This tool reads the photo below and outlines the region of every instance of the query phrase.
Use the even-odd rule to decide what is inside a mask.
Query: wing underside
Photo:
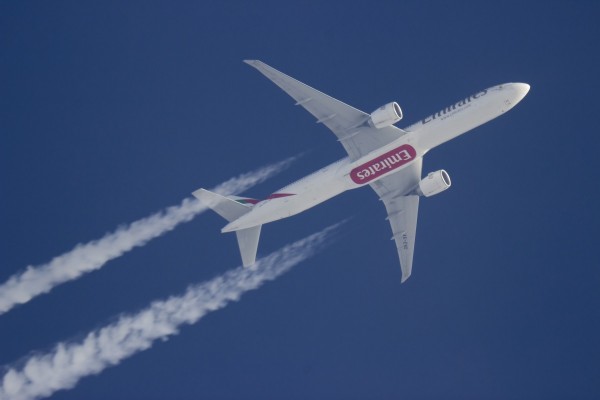
[[[401,282],[406,281],[411,274],[416,234],[416,229],[418,213],[419,199],[418,195],[411,194],[420,181],[422,166],[422,159],[420,158],[412,164],[396,173],[383,178],[371,184],[371,186],[379,196],[385,206],[387,213],[387,219],[391,225],[392,233],[392,239],[395,241],[400,261],[402,273]]]
[[[370,115],[323,93],[281,72],[258,60],[245,60],[245,62],[255,68],[297,101],[295,105],[300,105],[317,118],[317,123],[322,123],[332,131],[349,155],[350,159],[354,161],[371,152],[399,138],[405,132],[393,126],[377,129],[368,124]]]

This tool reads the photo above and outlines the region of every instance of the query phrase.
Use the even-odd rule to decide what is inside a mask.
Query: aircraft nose
[[[519,101],[525,97],[528,93],[530,89],[530,85],[525,83],[513,83],[512,82],[511,87],[515,92],[517,96],[517,101]]]

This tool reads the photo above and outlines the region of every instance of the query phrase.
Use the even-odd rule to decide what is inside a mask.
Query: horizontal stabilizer
[[[227,197],[209,191],[205,189],[199,189],[192,194],[205,205],[230,222],[234,221],[243,215],[251,211],[254,200],[235,196]],[[235,231],[242,259],[243,266],[248,267],[255,263],[259,239],[262,225],[252,227]]]
[[[209,191],[205,189],[199,189],[192,193],[198,199],[205,205],[230,222],[237,219],[251,210],[251,205],[242,204],[238,201],[229,198]]]
[[[255,263],[260,233],[262,225],[252,227],[236,231],[236,235],[242,259],[243,266],[246,267],[250,266]]]

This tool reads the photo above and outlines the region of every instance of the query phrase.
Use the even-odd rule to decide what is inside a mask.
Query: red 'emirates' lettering
[[[351,179],[358,184],[363,184],[371,181],[413,160],[416,156],[416,151],[411,145],[403,145],[382,155],[372,160],[353,169],[350,174]]]

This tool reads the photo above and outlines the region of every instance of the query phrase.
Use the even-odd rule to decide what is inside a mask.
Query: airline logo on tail
[[[357,184],[365,184],[389,172],[402,166],[416,158],[416,151],[412,146],[405,144],[355,168],[351,171],[350,176],[353,182]]]

